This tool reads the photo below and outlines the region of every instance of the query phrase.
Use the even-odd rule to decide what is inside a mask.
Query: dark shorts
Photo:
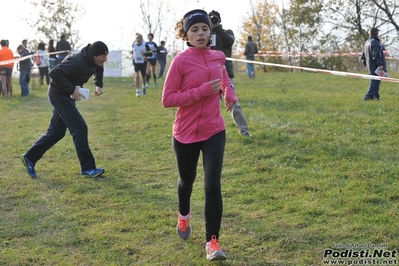
[[[11,77],[12,75],[12,69],[10,68],[2,67],[4,68],[0,68],[0,75],[6,76],[7,77]]]
[[[157,64],[157,60],[155,59],[148,59],[148,63],[149,61],[152,66],[153,66]]]
[[[146,75],[147,62],[143,63],[137,63],[137,64],[133,62],[134,67],[134,71],[137,72],[141,71],[140,72],[143,77],[144,76]]]

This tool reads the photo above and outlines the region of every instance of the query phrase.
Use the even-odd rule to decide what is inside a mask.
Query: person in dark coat
[[[32,68],[33,65],[31,59],[29,50],[23,45],[22,44],[17,47],[17,50],[19,54],[22,59],[18,63],[18,70],[20,71],[19,82],[21,89],[21,97],[24,97],[30,95],[29,83],[30,79],[30,72]]]
[[[386,73],[387,72],[386,67],[386,62],[383,47],[380,43],[380,39],[378,37],[379,30],[376,28],[370,28],[370,34],[369,39],[365,42],[364,49],[361,57],[364,65],[367,69],[370,75],[379,76],[375,73],[377,69],[382,70]],[[365,96],[364,95],[364,100],[380,100],[379,90],[380,84],[380,80],[376,80],[372,79],[369,86],[368,90]]]
[[[55,48],[58,53],[57,55],[57,59],[56,64],[58,64],[62,62],[66,56],[70,54],[71,48],[70,43],[66,40],[66,36],[64,34],[62,35],[61,35],[60,39],[57,43]]]
[[[51,79],[48,94],[49,101],[53,107],[52,115],[49,127],[46,133],[37,140],[21,158],[23,163],[27,169],[28,173],[33,179],[37,176],[34,167],[38,160],[41,159],[44,153],[64,137],[67,128],[72,136],[77,154],[80,164],[81,175],[85,176],[94,177],[100,176],[105,170],[102,168],[97,168],[94,157],[89,147],[88,140],[88,130],[86,122],[76,107],[76,102],[84,97],[80,90],[84,84],[94,75],[95,93],[98,96],[103,94],[103,64],[107,61],[108,47],[101,40],[85,46],[80,52],[75,55],[71,55],[66,57],[63,62],[55,66],[49,73]]]
[[[233,31],[230,29],[223,29],[221,22],[221,16],[219,12],[212,10],[208,15],[210,19],[212,28],[212,36],[211,49],[216,50],[220,50],[228,57],[232,57],[232,47],[235,41],[235,37]],[[242,110],[241,104],[237,101],[234,106],[230,110],[231,116],[237,129],[242,136],[251,136],[251,134],[245,117]],[[233,62],[230,60],[226,60],[225,66],[234,89],[235,91],[234,80],[234,71]]]

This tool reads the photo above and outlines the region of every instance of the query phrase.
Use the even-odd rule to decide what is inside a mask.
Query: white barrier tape
[[[369,75],[354,73],[345,72],[328,70],[317,69],[311,68],[292,66],[279,64],[263,62],[247,60],[231,58],[226,58],[227,60],[247,63],[251,63],[263,65],[274,66],[278,67],[295,69],[319,73],[330,74],[348,77],[353,78],[360,78],[374,80],[378,80],[392,82],[399,83],[399,79],[394,78],[384,77]]]
[[[255,56],[264,57],[283,57],[287,58],[290,57],[294,58],[305,57],[323,57],[327,58],[332,57],[358,57],[358,55],[350,54],[334,54],[330,53],[322,54],[282,54],[266,53],[266,54],[261,53],[257,53],[259,54],[255,54]],[[399,60],[399,58],[398,57],[390,56],[386,56],[385,59],[388,60]]]
[[[287,58],[290,57],[294,58],[307,57],[323,57],[327,58],[332,57],[356,57],[352,55],[335,55],[331,54],[319,55],[292,55],[274,54],[255,54],[255,56],[264,57],[283,57]],[[399,60],[399,57],[395,57],[387,56],[384,58],[387,60]]]
[[[255,55],[258,56],[279,56],[290,57],[288,56],[295,57],[332,57],[351,56],[361,56],[361,53],[317,53],[297,52],[280,52],[266,51],[262,51],[259,53]]]
[[[292,57],[296,58],[303,57],[358,57],[362,55],[362,52],[327,52],[323,53],[317,52],[287,52],[271,51],[263,50],[258,53],[254,55],[256,56],[269,57],[286,57],[284,58]],[[388,60],[399,60],[399,57],[395,56],[387,56],[389,55],[389,51],[384,50],[384,54],[386,55],[385,59]],[[240,52],[239,56],[243,56],[242,52],[241,54]]]
[[[322,53],[318,52],[295,52],[297,51],[290,52],[286,52],[272,51],[262,50],[256,55],[263,56],[271,55],[276,56],[297,56],[295,57],[302,56],[310,56],[314,57],[319,56],[331,57],[350,56],[361,56],[363,52],[326,52]],[[383,51],[385,55],[389,52],[385,50]]]
[[[13,59],[8,60],[0,61],[0,66],[3,65],[4,65],[17,62],[22,61],[28,58],[32,58],[31,57],[39,55],[38,53],[34,54],[31,54],[27,56],[22,57],[18,57]],[[55,52],[47,53],[48,55],[53,54],[57,54],[65,52],[70,52],[67,50],[63,51],[61,51]]]

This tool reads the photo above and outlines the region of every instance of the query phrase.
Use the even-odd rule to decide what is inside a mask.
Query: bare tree
[[[315,67],[318,66],[318,62],[312,57],[303,57],[302,54],[309,52],[317,52],[319,48],[319,41],[323,33],[322,28],[323,19],[322,14],[322,1],[320,0],[309,1],[303,0],[290,0],[290,6],[288,10],[284,10],[283,17],[284,18],[285,30],[287,49],[291,51],[299,52],[299,62],[300,66],[306,65]]]
[[[357,50],[362,47],[364,43],[369,37],[369,29],[372,27],[376,27],[380,29],[380,37],[383,38],[386,43],[391,44],[398,39],[399,31],[399,27],[398,23],[399,19],[399,2],[395,0],[341,0],[328,0],[325,5],[328,16],[335,30],[339,30],[343,32],[346,37],[345,40],[351,44]],[[394,32],[394,36],[391,34]]]
[[[140,0],[140,8],[143,19],[143,28],[148,31],[142,35],[145,35],[151,32],[157,38],[157,42],[160,42],[160,39],[164,30],[163,25],[168,21],[166,16],[169,12],[171,8],[169,4],[163,0]]]
[[[74,47],[80,39],[79,34],[79,30],[74,27],[81,14],[82,7],[78,5],[74,5],[66,0],[43,0],[37,1],[31,0],[31,4],[38,12],[38,16],[34,18],[32,17],[26,18],[25,21],[34,29],[36,29],[39,34],[39,38],[53,39],[57,40],[62,34],[66,35],[72,47]]]
[[[276,1],[268,0],[251,0],[249,16],[243,24],[241,36],[245,41],[247,35],[252,34],[261,50],[274,50],[304,53],[313,52],[320,53],[349,53],[361,51],[365,42],[369,37],[369,29],[374,26],[380,29],[379,37],[383,43],[394,51],[399,39],[399,0],[314,0],[310,1],[302,0],[289,0],[288,4],[280,2],[281,10],[277,17],[270,7]],[[344,70],[352,69],[359,70],[359,59],[355,57],[315,57],[306,55],[299,58],[299,64],[303,66]],[[295,64],[296,58],[288,57],[288,64]],[[267,18],[274,16],[274,20]],[[244,46],[244,40],[240,45]]]
[[[375,0],[371,0],[375,5],[377,7],[385,14],[385,18],[381,18],[381,21],[382,20],[391,25],[392,25],[398,35],[399,35],[399,24],[398,26],[399,20],[399,13],[398,8],[399,10],[399,5],[398,1],[386,0],[379,1]]]
[[[290,39],[288,35],[288,26],[287,28],[288,20],[288,10],[283,6],[281,13],[280,14],[282,32],[283,36],[283,42],[286,44],[281,46],[285,46],[288,53],[288,61],[289,65],[292,65],[292,57],[291,53],[292,51]]]
[[[329,18],[328,22],[332,25],[333,30],[337,30],[343,32],[345,36],[345,41],[348,42],[357,50],[362,46],[364,42],[368,37],[367,29],[373,26],[377,26],[376,14],[374,17],[370,14],[370,10],[372,9],[371,2],[367,0],[340,0],[332,1],[330,0],[326,2],[325,9]]]
[[[243,30],[241,34],[241,37],[243,41],[240,45],[244,46],[248,35],[253,36],[254,40],[257,44],[259,51],[275,51],[279,49],[281,45],[282,41],[282,36],[278,29],[279,27],[277,16],[279,9],[277,5],[272,1],[265,0],[261,1],[251,1],[251,8],[248,20],[243,23]],[[263,56],[258,59],[264,62],[267,61],[265,56]],[[265,65],[260,66],[265,73],[267,70]],[[274,63],[279,58],[274,57]]]

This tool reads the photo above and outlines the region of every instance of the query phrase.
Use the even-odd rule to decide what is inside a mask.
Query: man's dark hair
[[[65,34],[62,34],[61,37],[61,39],[65,39],[66,38]]]
[[[376,36],[378,35],[379,31],[378,29],[373,27],[373,28],[370,29],[370,35],[375,37]]]
[[[1,46],[7,46],[7,41],[5,40],[1,40],[0,42]]]
[[[45,43],[41,42],[38,44],[38,50],[45,50]]]
[[[247,37],[250,42],[252,40],[252,36],[250,35]]]

